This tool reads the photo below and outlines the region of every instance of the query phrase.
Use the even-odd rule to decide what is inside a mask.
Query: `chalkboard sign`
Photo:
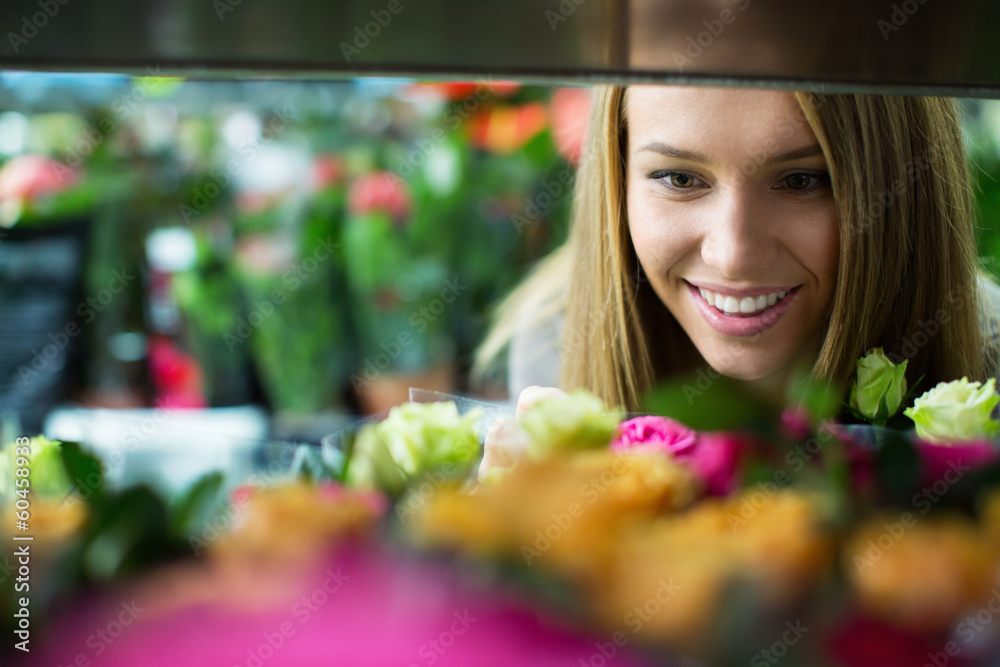
[[[83,267],[89,221],[73,220],[39,228],[12,228],[0,240],[0,414],[16,413],[26,431],[39,432],[45,415],[66,397],[71,374],[69,370],[79,348],[81,329],[76,309],[82,304]]]

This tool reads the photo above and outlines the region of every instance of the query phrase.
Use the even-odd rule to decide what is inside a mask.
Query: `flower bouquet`
[[[909,403],[904,372],[875,350],[859,362],[857,378],[844,404],[823,385],[805,384],[788,409],[773,415],[720,378],[702,398],[723,429],[710,429],[689,402],[671,400],[684,386],[667,387],[648,398],[649,415],[628,416],[582,391],[541,399],[516,419],[495,423],[481,457],[476,409],[462,414],[454,403],[406,404],[338,439],[338,446],[298,451],[292,478],[268,484],[250,483],[222,495],[219,477],[208,479],[171,504],[142,489],[111,491],[100,482],[100,464],[69,443],[61,448],[64,478],[39,469],[59,462],[58,457],[31,455],[31,479],[65,480],[45,485],[50,513],[75,512],[44,553],[44,573],[59,583],[29,600],[33,617],[48,624],[38,647],[38,664],[72,664],[76,656],[100,665],[161,664],[572,665],[734,664],[847,665],[994,664],[1000,652],[996,611],[1000,594],[1000,464],[997,457],[994,382],[944,382]],[[854,411],[876,425],[848,427],[833,417]],[[21,600],[7,598],[3,619],[15,619]],[[896,428],[899,416],[912,419],[913,428]]]

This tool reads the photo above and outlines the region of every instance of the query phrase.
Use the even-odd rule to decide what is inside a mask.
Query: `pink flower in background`
[[[587,130],[591,99],[589,89],[583,88],[568,87],[558,89],[553,93],[551,101],[551,109],[554,139],[560,153],[572,166],[578,164]]]
[[[348,208],[353,215],[365,215],[377,212],[383,212],[388,214],[398,222],[406,221],[411,209],[411,201],[408,189],[404,181],[395,174],[385,171],[378,171],[359,177],[351,186],[348,197]]]
[[[701,433],[696,444],[687,460],[689,468],[694,475],[703,481],[708,495],[727,496],[737,488],[739,465],[744,445],[735,435],[723,432]]]
[[[528,605],[523,598],[499,587],[485,589],[432,563],[412,560],[358,543],[338,551],[318,568],[288,573],[261,570],[237,589],[221,574],[211,578],[187,570],[188,579],[165,577],[155,586],[124,591],[125,599],[141,606],[143,613],[91,663],[103,667],[164,666],[213,667],[235,665],[278,667],[318,667],[323,666],[396,667],[419,664],[440,667],[573,667],[590,662],[599,643],[609,639],[579,631]],[[22,661],[31,666],[69,664],[93,634],[94,619],[116,619],[123,609],[122,593],[110,593],[74,606],[64,605],[36,651]],[[628,646],[618,646],[613,664],[619,667],[651,665]],[[165,599],[185,587],[199,587],[203,603],[180,606]],[[258,602],[268,590],[282,590],[269,605]]]
[[[0,200],[12,199],[24,201],[63,191],[74,185],[79,179],[79,174],[74,170],[48,157],[40,155],[23,155],[10,160],[0,170]]]
[[[789,406],[783,411],[780,417],[780,427],[782,434],[789,438],[801,440],[807,439],[812,433],[812,428],[810,423],[809,414],[804,406]]]
[[[644,416],[625,421],[619,426],[618,433],[611,445],[612,450],[624,452],[638,448],[659,450],[667,454],[677,454],[694,447],[697,440],[697,433],[679,422],[665,417],[655,416]]]
[[[968,468],[973,469],[994,463],[1000,455],[995,445],[988,441],[947,444],[939,444],[919,439],[915,439],[914,445],[921,457],[923,469],[923,484],[929,484],[941,480],[948,482],[954,481],[956,475],[964,475]]]
[[[672,419],[658,416],[645,416],[628,420],[619,426],[618,434],[610,446],[612,450],[622,452],[658,452],[666,454],[688,467],[692,474],[703,482],[708,493],[712,495],[727,495],[735,489],[741,453],[745,448],[737,436],[723,432],[699,433]]]
[[[316,157],[312,167],[312,184],[314,189],[319,190],[338,184],[344,179],[345,173],[345,169],[342,161],[338,156],[331,154],[324,154]]]

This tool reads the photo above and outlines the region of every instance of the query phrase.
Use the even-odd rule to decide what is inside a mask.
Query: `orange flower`
[[[467,129],[471,143],[476,147],[499,154],[509,154],[518,150],[543,130],[548,125],[548,111],[542,103],[532,103],[527,105],[514,106],[502,104],[480,112],[469,119]]]
[[[238,503],[234,502],[231,532],[209,545],[210,553],[223,561],[256,561],[291,564],[308,562],[324,554],[326,549],[353,535],[363,535],[374,527],[386,508],[384,498],[372,492],[346,489],[332,484],[314,486],[296,483],[261,490],[243,495]]]
[[[628,629],[642,637],[697,653],[703,650],[726,588],[736,578],[754,585],[762,603],[784,605],[807,593],[829,572],[833,554],[833,540],[819,524],[816,502],[809,495],[784,490],[754,505],[754,490],[743,495],[726,499],[706,499],[685,513],[657,518],[649,523],[635,523],[619,538],[614,571],[594,593],[591,606],[599,611],[601,619],[610,629]]]
[[[413,511],[413,517],[404,517],[412,539],[426,546],[456,550],[472,556],[518,558],[528,567],[539,565],[588,587],[607,577],[620,528],[627,522],[690,506],[697,494],[697,486],[684,468],[659,455],[619,455],[602,450],[518,461],[511,469],[468,494],[453,486],[439,488],[426,498],[414,496],[402,499],[401,509]]]
[[[995,569],[998,561],[996,547],[982,530],[970,521],[957,515],[944,518],[918,518],[912,514],[873,518],[857,529],[844,544],[843,561],[847,577],[862,608],[869,613],[897,624],[923,631],[938,631],[947,629],[967,610],[982,606],[990,595],[990,589],[995,583]]]

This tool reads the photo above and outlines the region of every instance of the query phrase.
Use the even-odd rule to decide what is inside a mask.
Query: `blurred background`
[[[203,447],[205,433],[250,441],[269,438],[313,441],[360,416],[377,413],[407,399],[409,386],[506,400],[504,369],[474,385],[468,376],[474,351],[486,332],[493,308],[533,264],[564,240],[589,98],[586,87],[543,88],[490,80],[442,84],[383,79],[331,82],[267,81],[194,81],[163,77],[21,73],[0,71],[0,415],[18,431],[128,446],[154,437]],[[962,100],[981,208],[983,265],[1000,277],[1000,234],[992,223],[1000,217],[1000,101]],[[163,414],[187,411],[180,431],[162,428]]]

